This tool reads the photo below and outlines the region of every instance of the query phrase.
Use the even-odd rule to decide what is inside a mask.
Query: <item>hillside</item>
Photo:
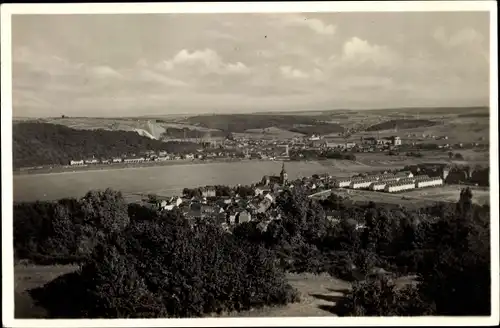
[[[227,133],[220,131],[205,131],[187,128],[188,127],[181,128],[171,127],[167,127],[163,133],[161,134],[161,138],[165,139],[174,138],[203,138],[208,136],[215,137],[226,137]]]
[[[79,130],[60,125],[45,123],[18,123],[13,125],[13,161],[14,168],[56,164],[67,165],[71,159],[82,159],[94,156],[98,158],[108,158],[125,154],[136,154],[148,150],[176,152],[191,151],[196,150],[198,146],[192,143],[164,142],[146,137],[132,131],[110,131],[101,129],[93,130]]]
[[[415,119],[394,119],[371,126],[366,129],[366,131],[377,131],[388,130],[397,128],[398,129],[409,129],[423,127],[428,127],[433,126],[439,124],[433,121],[420,119],[419,120]]]
[[[304,134],[331,133],[343,131],[343,127],[337,124],[323,123],[313,116],[289,115],[276,115],[254,114],[243,114],[225,115],[204,115],[187,118],[187,122],[207,128],[221,130],[227,132],[241,132],[254,129],[262,129],[274,127]]]

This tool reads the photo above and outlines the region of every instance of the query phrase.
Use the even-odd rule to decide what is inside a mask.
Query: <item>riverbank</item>
[[[221,163],[254,162],[273,162],[269,160],[249,159],[218,159],[202,160],[197,159],[193,160],[183,160],[155,161],[139,163],[134,163],[130,164],[124,163],[96,164],[91,164],[84,166],[57,166],[40,168],[16,169],[13,171],[13,175],[19,176],[24,175],[36,175],[60,173],[72,173],[92,171],[104,171],[124,169],[155,167],[202,164]]]

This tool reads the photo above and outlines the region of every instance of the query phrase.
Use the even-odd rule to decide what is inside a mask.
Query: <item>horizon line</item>
[[[55,116],[12,116],[12,119],[17,118],[45,119],[52,118],[60,118],[64,115],[67,118],[141,118],[156,117],[173,115],[194,117],[195,116],[220,115],[257,115],[262,114],[266,115],[290,113],[302,113],[309,112],[313,113],[322,112],[349,111],[359,111],[400,110],[405,110],[418,109],[422,110],[437,109],[452,109],[485,108],[490,108],[490,104],[486,105],[456,106],[419,106],[397,107],[389,107],[385,108],[381,107],[371,108],[343,108],[320,110],[308,110],[298,109],[274,111],[252,111],[237,113],[228,111],[220,112],[181,113],[161,114],[145,114],[134,116],[72,116],[63,114],[59,115]]]

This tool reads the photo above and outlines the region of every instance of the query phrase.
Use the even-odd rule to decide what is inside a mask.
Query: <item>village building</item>
[[[85,160],[85,164],[98,164],[99,162],[99,160],[94,158],[90,159]]]
[[[401,182],[397,181],[399,182],[390,183],[385,186],[384,191],[390,193],[403,191],[408,190],[415,189],[415,183],[414,181],[408,182]]]
[[[80,166],[85,164],[83,160],[71,160],[70,163],[70,165],[75,166]]]
[[[422,180],[416,181],[416,187],[419,188],[429,187],[438,186],[443,184],[443,180],[440,178],[428,178]]]
[[[145,158],[143,157],[135,157],[131,158],[126,158],[122,161],[125,163],[141,163],[145,161]]]
[[[236,217],[236,224],[242,224],[240,223],[250,222],[252,217],[251,218],[251,214],[248,211],[244,210],[240,212],[239,212]]]
[[[351,182],[350,187],[350,188],[355,189],[367,188],[375,181],[372,179],[365,179],[367,180],[353,181]]]
[[[216,192],[215,187],[208,186],[210,187],[205,187],[201,189],[202,195],[204,197],[216,197]]]
[[[342,188],[349,187],[352,181],[352,179],[350,178],[346,178],[342,179],[338,179],[334,180],[333,185],[337,188]]]
[[[385,187],[387,184],[387,182],[374,182],[370,185],[369,189],[373,191],[383,191]]]
[[[394,146],[398,146],[402,145],[402,141],[400,137],[396,136],[392,136],[391,139],[392,143]]]
[[[279,176],[264,176],[261,181],[261,185],[268,186],[272,184],[278,184],[283,185],[287,184],[288,180],[288,175],[285,169],[285,166],[283,161],[282,165],[282,169]]]

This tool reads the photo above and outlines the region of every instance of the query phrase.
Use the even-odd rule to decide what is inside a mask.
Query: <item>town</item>
[[[358,189],[376,192],[396,193],[416,189],[436,187],[442,186],[450,171],[448,165],[434,164],[419,165],[412,167],[413,171],[404,169],[374,173],[359,174],[350,178],[337,178],[328,174],[315,175],[289,181],[284,161],[281,172],[274,176],[264,176],[262,180],[249,186],[238,185],[234,187],[222,186],[208,186],[192,189],[185,188],[182,195],[166,197],[151,194],[142,200],[141,204],[158,211],[171,211],[178,208],[187,219],[212,219],[226,230],[230,231],[232,227],[244,222],[257,221],[263,231],[271,221],[281,219],[274,202],[285,189],[301,188],[307,193],[308,197],[323,198],[339,189]],[[328,219],[335,222],[335,217],[327,214]],[[419,172],[429,172],[428,174]]]
[[[190,140],[188,141],[198,143],[199,147],[195,153],[169,153],[165,151],[159,151],[147,150],[139,154],[124,154],[120,157],[106,158],[71,159],[66,167],[72,167],[102,164],[134,164],[173,161],[186,161],[203,160],[207,161],[221,159],[249,159],[280,161],[295,160],[302,160],[312,153],[319,157],[330,157],[326,154],[337,154],[341,153],[348,154],[376,152],[391,155],[406,151],[407,156],[418,156],[420,150],[438,149],[445,150],[476,148],[485,148],[488,144],[472,143],[459,143],[451,145],[447,143],[432,143],[432,140],[447,140],[447,136],[422,135],[421,141],[404,143],[402,137],[394,136],[381,138],[373,137],[361,137],[359,141],[346,141],[340,134],[334,137],[330,135],[326,137],[318,135],[291,138],[286,140],[279,140],[272,138],[225,138],[213,139],[209,138]],[[347,159],[355,159],[352,157],[339,157]],[[407,138],[416,137],[408,134]],[[180,138],[179,142],[187,141]]]

